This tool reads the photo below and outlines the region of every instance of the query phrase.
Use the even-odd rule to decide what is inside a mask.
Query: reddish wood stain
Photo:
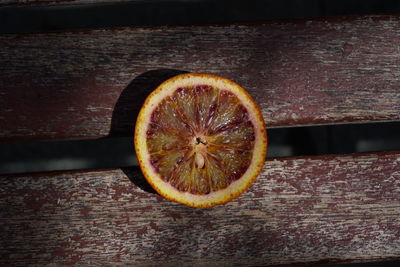
[[[88,213],[90,213],[92,209],[88,207],[86,207],[80,210],[80,213],[82,216],[86,216],[90,214]]]
[[[247,192],[238,199],[222,206],[198,210],[162,199],[135,186],[120,169],[1,176],[0,182],[0,209],[1,213],[0,236],[0,265],[59,265],[66,264],[89,265],[107,264],[114,265],[137,264],[154,265],[237,265],[250,266],[320,262],[367,261],[386,259],[400,259],[400,211],[399,207],[400,191],[400,152],[392,152],[300,158],[274,159],[267,161],[262,174]],[[42,204],[33,209],[27,208],[26,201],[32,197],[30,193],[41,196]],[[115,188],[121,189],[124,193],[113,199]],[[60,201],[52,201],[57,195]],[[50,187],[52,194],[47,193]]]
[[[138,237],[141,238],[146,234],[147,234],[148,230],[147,232],[147,226],[143,226],[142,228],[137,229],[137,230],[136,232]]]
[[[141,92],[139,87],[124,91],[132,81],[134,85],[142,75],[152,70],[169,69],[180,69],[185,71],[213,73],[232,79],[247,89],[260,105],[268,127],[339,123],[361,121],[392,121],[400,119],[399,67],[400,53],[394,44],[400,42],[399,16],[379,16],[285,22],[268,22],[260,24],[243,24],[211,26],[142,27],[113,30],[95,30],[88,32],[74,32],[42,34],[14,34],[0,36],[0,133],[0,139],[53,139],[92,138],[106,136],[110,133],[117,135],[131,135],[136,113],[143,103],[137,99],[149,92]],[[153,73],[146,76],[144,84],[153,84],[157,75]],[[118,102],[119,112],[115,112],[115,107]],[[122,91],[125,98],[119,100]]]
[[[139,264],[154,265],[270,265],[317,262],[400,259],[400,152],[279,159],[268,161],[256,183],[238,199],[223,206],[199,210],[168,201],[157,195],[145,192],[135,186],[121,170],[83,171],[3,176],[0,180],[0,265],[101,265],[105,263],[112,265]],[[116,103],[123,112],[137,111],[141,103],[133,110],[131,102],[136,101],[138,92],[123,90],[140,75],[154,69],[182,69],[187,71],[216,73],[231,79],[244,86],[259,103],[269,127],[364,121],[388,121],[400,119],[399,63],[400,55],[395,44],[400,42],[400,16],[378,16],[347,19],[324,19],[309,21],[276,22],[248,25],[192,26],[141,28],[44,34],[0,35],[0,139],[63,139],[100,137],[110,134],[130,135],[134,116],[120,118],[113,113]],[[48,3],[48,0],[33,0],[26,3]],[[150,84],[155,79],[150,75],[146,79]],[[79,4],[87,0],[71,1]],[[126,92],[125,99],[118,100]]]

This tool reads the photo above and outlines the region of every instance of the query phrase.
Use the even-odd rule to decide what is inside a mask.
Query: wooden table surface
[[[139,169],[135,168],[19,175],[0,177],[1,234],[0,253],[0,263],[21,265],[32,263],[42,266],[48,264],[111,265],[131,263],[153,266],[160,265],[164,266],[182,264],[186,266],[251,266],[300,263],[385,260],[400,259],[400,152],[353,155],[274,159],[268,160],[261,175],[251,188],[239,198],[225,205],[207,209],[196,209],[166,200],[154,193],[145,185]]]
[[[13,34],[0,36],[0,141],[47,140],[97,138],[108,136],[132,136],[134,121],[145,96],[162,80],[182,71],[214,73],[232,79],[245,87],[260,105],[268,127],[290,127],[304,125],[398,121],[400,117],[400,53],[397,45],[400,40],[400,16],[395,16],[362,17],[224,25],[161,27],[147,27],[40,34]],[[308,157],[268,159],[261,175],[245,194],[228,204],[209,209],[195,209],[165,200],[150,190],[138,168],[90,170],[0,176],[0,265],[121,265],[174,266],[180,264],[190,266],[273,265],[324,262],[351,262],[400,259],[400,151]]]
[[[36,139],[40,140],[96,138],[110,135],[131,135],[137,113],[147,94],[164,79],[182,71],[212,73],[232,79],[247,89],[258,102],[269,127],[379,121],[394,121],[400,118],[399,62],[400,56],[396,43],[400,43],[400,18],[387,16],[303,21],[277,22],[249,25],[194,26],[128,28],[117,30],[100,30],[45,34],[13,34],[0,36],[0,125],[0,139],[7,140]]]

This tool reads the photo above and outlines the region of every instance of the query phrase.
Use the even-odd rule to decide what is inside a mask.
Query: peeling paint
[[[77,171],[41,174],[15,175],[2,176],[0,180],[0,207],[2,222],[0,226],[0,255],[0,265],[9,265],[10,261],[16,266],[73,264],[82,265],[100,265],[106,263],[112,265],[173,265],[177,263],[193,266],[216,265],[238,265],[245,266],[339,261],[370,261],[388,259],[400,259],[400,181],[399,177],[400,169],[399,152],[389,152],[301,158],[273,159],[267,161],[261,175],[249,190],[236,200],[210,209],[195,209],[174,203],[137,188],[120,169],[96,171]]]
[[[113,121],[118,134],[131,134],[132,123],[136,117],[120,119],[113,117],[114,107],[125,88],[141,74],[158,69],[177,69],[196,72],[207,72],[222,75],[239,83],[260,103],[265,121],[269,127],[379,121],[394,121],[400,119],[399,48],[392,44],[400,43],[399,16],[379,16],[374,18],[364,17],[291,22],[274,22],[246,25],[147,27],[38,34],[13,34],[0,36],[0,106],[0,139],[60,139],[101,137],[108,135]],[[126,95],[135,101],[137,92],[131,91]],[[128,110],[132,105],[128,101],[124,104]],[[140,106],[138,102],[136,113]]]

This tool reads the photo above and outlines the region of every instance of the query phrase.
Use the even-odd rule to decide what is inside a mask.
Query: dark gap
[[[312,265],[310,266],[317,267],[383,267],[381,266],[388,267],[397,267],[400,265],[400,261],[398,260],[391,260],[391,261],[371,262],[351,263],[324,263]],[[309,266],[311,265],[306,265]]]
[[[118,138],[106,138],[91,140],[44,142],[28,142],[0,144],[0,174],[34,172],[60,170],[126,167],[137,165],[134,150],[132,137],[120,137]],[[400,150],[400,122],[385,123],[357,124],[322,126],[283,128],[268,129],[269,146],[268,158],[279,157],[317,155],[365,152]]]
[[[9,6],[0,8],[0,33],[44,32],[85,29],[109,28],[131,26],[151,26],[197,24],[223,23],[257,21],[280,19],[313,18],[331,16],[358,15],[385,14],[394,14],[400,12],[400,1],[356,0],[351,1],[341,0],[332,1],[328,0],[283,0],[279,1],[249,0],[245,1],[237,0],[229,0],[213,1],[209,0],[199,1],[162,1],[158,1],[140,1],[117,3],[109,3],[78,5],[43,5]]]
[[[400,122],[388,122],[386,123],[349,124],[322,126],[283,128],[270,129],[268,132],[270,146],[268,156],[271,157],[294,156],[314,155],[337,154],[380,151],[400,150]]]

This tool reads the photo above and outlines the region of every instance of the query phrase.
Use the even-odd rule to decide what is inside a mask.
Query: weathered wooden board
[[[247,89],[260,105],[268,125],[272,127],[314,124],[400,120],[400,54],[396,43],[400,43],[400,16],[385,16],[286,22],[274,22],[250,25],[191,26],[137,28],[44,34],[6,35],[0,36],[0,139],[57,139],[101,137],[109,134],[126,135],[132,133],[137,112],[146,94],[164,79],[178,72],[165,69],[218,74],[234,80]]]
[[[400,259],[400,152],[300,158],[293,158],[268,160],[262,174],[251,188],[239,198],[225,205],[207,209],[195,209],[165,200],[159,196],[144,190],[143,178],[138,169],[67,172],[0,177],[0,264],[6,266],[12,264],[22,266],[32,263],[42,266],[47,264],[110,265],[140,264],[156,266],[180,265],[195,266],[270,265],[281,264],[340,261],[364,261],[387,259]]]

